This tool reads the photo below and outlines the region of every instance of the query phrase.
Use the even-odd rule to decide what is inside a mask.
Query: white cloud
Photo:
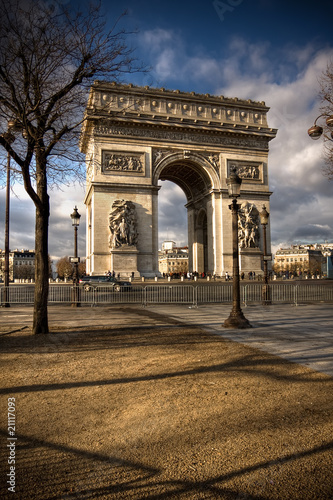
[[[180,187],[169,181],[163,181],[159,192],[158,207],[159,242],[159,249],[163,241],[168,240],[174,240],[178,246],[183,246],[187,244],[187,215],[185,206],[186,202],[186,198],[184,193]]]
[[[314,232],[308,224],[321,224],[330,228],[333,236],[333,225],[330,214],[332,184],[322,175],[322,141],[314,142],[307,136],[307,131],[319,113],[319,103],[317,97],[319,86],[318,80],[333,56],[333,49],[329,47],[316,50],[312,43],[304,47],[289,46],[281,47],[273,52],[269,43],[252,44],[239,37],[234,37],[228,48],[228,56],[224,59],[213,58],[204,54],[190,56],[189,51],[171,31],[169,36],[163,35],[162,51],[153,53],[155,76],[165,87],[173,83],[173,74],[183,85],[185,90],[195,90],[205,88],[204,92],[265,102],[270,108],[268,115],[269,126],[279,129],[277,136],[270,144],[269,165],[270,187],[274,191],[271,207],[272,212],[271,216],[272,236],[274,245],[283,240],[291,242],[300,232],[299,227],[303,228],[303,236],[305,240],[313,236]]]
[[[78,251],[81,256],[85,255],[85,207],[83,203],[84,195],[84,190],[78,183],[70,186],[63,186],[61,190],[49,190],[50,200],[49,243],[49,251],[52,259],[55,261],[66,255],[72,255],[74,250],[74,234],[71,222],[70,215],[73,211],[74,206],[77,205],[81,218],[78,233]],[[20,248],[34,249],[35,245],[35,206],[25,191],[23,186],[19,184],[15,184],[12,189],[10,201],[10,249]],[[3,207],[5,206],[5,189],[0,190],[0,202]],[[0,248],[4,248],[4,238],[3,231],[0,235]]]
[[[163,46],[167,43],[175,41],[175,34],[171,31],[158,28],[157,29],[149,30],[139,34],[139,39],[142,45],[148,48],[154,52],[159,52],[163,44]]]
[[[270,189],[275,192],[271,199],[271,228],[273,249],[296,241],[318,238],[333,240],[333,224],[331,215],[332,185],[321,173],[323,141],[312,142],[306,133],[320,111],[317,96],[319,88],[318,79],[333,56],[333,49],[329,47],[316,50],[312,44],[304,47],[287,46],[274,51],[268,43],[252,44],[239,37],[233,39],[225,52],[227,57],[213,57],[202,52],[192,55],[179,34],[171,30],[156,29],[140,33],[139,39],[153,68],[152,74],[149,78],[152,85],[227,96],[264,101],[270,108],[268,115],[269,125],[279,129],[277,137],[270,143],[269,166]],[[79,231],[79,254],[85,255],[85,228],[84,189],[77,185],[60,191],[51,192],[50,251],[54,258],[71,254],[73,247],[73,231],[69,215],[76,204],[82,216]],[[185,197],[180,189],[171,183],[164,182],[159,195],[159,240],[172,239],[180,245],[185,244],[187,240]],[[32,248],[34,244],[34,206],[21,187],[16,186],[15,190],[19,196],[18,200],[12,197],[10,248]],[[4,208],[4,190],[0,190],[0,202]],[[1,233],[0,238],[0,249],[4,246]]]

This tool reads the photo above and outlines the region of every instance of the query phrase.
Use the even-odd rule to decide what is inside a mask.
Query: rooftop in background
[[[12,249],[14,250],[9,250],[10,253],[28,253],[35,254],[35,250],[24,249],[18,250],[20,249]],[[5,252],[5,250],[1,249],[0,248],[0,253]]]

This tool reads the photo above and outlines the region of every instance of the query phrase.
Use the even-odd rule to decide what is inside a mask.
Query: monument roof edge
[[[229,105],[257,107],[267,112],[270,108],[266,105],[264,101],[254,101],[250,99],[243,99],[236,97],[226,97],[222,95],[201,94],[193,91],[188,92],[184,91],[161,88],[157,88],[148,86],[137,86],[131,83],[127,84],[97,80],[92,84],[92,89],[96,91],[104,91],[123,92],[140,95],[144,94],[151,97],[156,96],[160,97],[164,96],[170,98],[188,99],[194,101],[208,101],[217,104],[225,103]]]

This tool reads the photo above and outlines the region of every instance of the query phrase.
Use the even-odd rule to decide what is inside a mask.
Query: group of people
[[[248,273],[248,279],[251,280],[255,280],[256,275],[255,271],[251,271],[249,272]],[[228,271],[226,271],[225,276],[225,280],[228,281],[233,278],[229,275]],[[245,278],[245,273],[243,272],[241,272],[240,276],[241,280],[244,280]]]
[[[211,273],[207,273],[203,272],[202,273],[194,272],[183,272],[177,273],[179,272],[172,273],[174,272],[166,273],[165,272],[161,275],[165,278],[171,277],[173,279],[181,279],[182,277],[185,279],[192,280],[195,278],[203,278],[211,277]]]

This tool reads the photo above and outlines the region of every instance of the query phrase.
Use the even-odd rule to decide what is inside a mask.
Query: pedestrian
[[[225,280],[228,281],[229,281],[229,275],[227,271],[225,274]]]

